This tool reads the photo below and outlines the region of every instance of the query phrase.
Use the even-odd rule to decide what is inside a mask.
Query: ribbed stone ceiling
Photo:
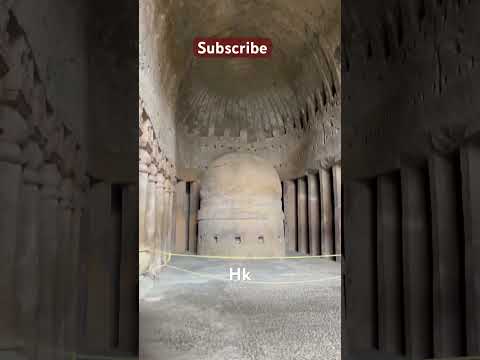
[[[177,127],[181,131],[203,135],[223,135],[226,128],[234,136],[239,135],[241,130],[245,129],[251,134],[260,131],[271,132],[276,129],[281,133],[306,110],[309,103],[316,108],[321,108],[338,94],[340,66],[339,44],[340,40],[340,0],[204,0],[200,1],[158,0],[160,12],[158,18],[163,29],[159,39],[162,79],[162,84],[176,106]],[[272,39],[273,50],[272,59],[202,59],[194,57],[192,51],[192,39],[198,36],[221,37],[264,37]]]

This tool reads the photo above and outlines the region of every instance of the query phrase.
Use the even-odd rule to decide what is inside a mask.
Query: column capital
[[[153,145],[152,153],[151,154],[153,162],[155,163],[157,167],[160,167],[160,163],[161,153],[159,150],[158,146],[156,146],[156,141]]]
[[[39,169],[43,161],[43,155],[41,150],[37,143],[33,141],[29,141],[26,145],[23,150],[23,160],[25,164],[26,167],[32,169],[36,170]]]
[[[158,183],[159,189],[160,187],[163,191],[165,188],[165,178],[162,172],[160,171],[158,174]]]
[[[45,126],[43,126],[42,135],[46,142],[45,146],[44,146],[46,158],[51,159],[58,155],[58,148],[61,144],[64,133],[63,125],[60,120],[56,117],[54,112],[52,110],[47,112]]]
[[[157,174],[156,179],[157,186],[159,189],[163,189],[164,185],[164,177],[160,170]]]
[[[153,181],[155,179],[158,172],[158,170],[155,164],[153,163],[152,163],[149,165],[148,172],[150,176],[149,177],[149,181]]]
[[[31,121],[33,127],[38,129],[41,133],[41,128],[45,125],[47,114],[47,107],[45,89],[43,83],[37,81],[34,85],[32,101],[32,116]]]
[[[139,171],[144,173],[148,173],[149,166],[152,160],[150,155],[146,149],[139,148]]]
[[[165,181],[166,187],[166,191],[170,193],[176,192],[175,191],[175,187],[174,187],[171,179],[170,178],[166,178],[166,183]]]
[[[63,158],[62,159],[63,169],[66,176],[69,177],[73,176],[75,171],[74,170],[75,165],[74,160],[76,156],[76,143],[73,134],[70,129],[65,128],[64,131],[65,133],[64,140],[61,145]]]
[[[39,130],[40,134],[43,138],[44,143],[47,144],[49,139],[51,135],[55,131],[57,124],[55,113],[49,104],[48,100],[45,96],[45,114],[40,116],[38,119],[39,123]],[[42,110],[37,110],[40,111]]]
[[[144,118],[143,119],[141,114],[140,116],[139,131],[139,144],[140,148],[146,148],[153,140],[153,127],[148,117]]]
[[[21,163],[22,159],[20,146],[26,139],[28,135],[28,129],[25,120],[14,110],[8,107],[2,106],[0,104],[0,161],[5,161],[15,163]]]
[[[86,198],[85,190],[80,186],[76,185],[74,185],[73,190],[72,205],[74,209],[74,210],[81,211],[85,208],[85,204]]]
[[[40,166],[42,165],[43,159],[42,153],[37,143],[30,140],[27,145],[24,147],[22,155],[23,161],[25,165],[24,170],[24,182],[28,184],[39,185],[41,184],[41,180],[40,176],[39,171]]]
[[[80,145],[76,144],[75,146],[74,157],[73,175],[75,180],[75,183],[80,186],[86,173],[86,155]]]
[[[60,189],[59,193],[60,201],[61,206],[66,209],[71,209],[73,206],[72,202],[73,200],[73,182],[71,178],[65,178],[60,184]]]
[[[89,191],[90,185],[90,179],[86,174],[82,175],[80,179],[78,180],[79,188],[83,195],[82,196],[87,192]]]
[[[61,180],[60,174],[58,170],[57,165],[52,163],[45,163],[40,170],[40,175],[43,186],[42,189],[42,193],[45,198],[58,199],[59,195],[58,194],[58,186]]]

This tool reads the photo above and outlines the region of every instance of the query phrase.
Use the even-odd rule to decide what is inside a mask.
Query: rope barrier
[[[303,259],[324,258],[340,257],[343,255],[339,254],[324,255],[288,256],[255,257],[239,256],[223,256],[203,255],[187,254],[183,254],[167,252],[161,252],[162,254],[167,255],[167,259],[166,265],[170,261],[172,256],[179,257],[191,257],[211,259],[239,260],[273,260],[296,259]]]
[[[138,357],[127,355],[120,355],[112,356],[98,355],[80,354],[73,352],[60,352],[56,349],[52,349],[52,352],[66,356],[67,356],[72,360],[138,360]],[[19,348],[13,348],[11,349],[0,349],[0,357],[3,358],[1,353],[6,352],[12,354],[18,354]]]
[[[273,285],[291,285],[298,284],[315,283],[322,282],[330,280],[338,280],[342,277],[338,276],[326,278],[320,279],[304,280],[296,281],[272,281],[274,282],[266,281],[258,281],[254,280],[244,281],[233,281],[240,283],[256,284]],[[219,281],[227,282],[231,283],[231,280],[211,275],[193,271],[181,268],[176,266],[170,265],[165,265],[165,267],[175,269],[173,270],[181,271],[192,274],[197,276]]]
[[[108,356],[102,355],[98,355],[82,354],[72,353],[72,360],[138,360],[138,357],[122,355]]]

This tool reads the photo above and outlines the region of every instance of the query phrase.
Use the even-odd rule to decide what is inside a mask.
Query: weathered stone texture
[[[198,215],[199,223],[198,253],[205,255],[240,256],[281,256],[285,254],[285,248],[283,222],[284,218],[281,205],[281,184],[277,173],[266,161],[258,157],[243,153],[232,153],[221,157],[213,162],[202,180],[201,193],[201,207]]]

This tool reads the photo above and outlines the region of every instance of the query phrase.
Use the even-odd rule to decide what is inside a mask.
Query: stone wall
[[[445,153],[460,143],[477,120],[480,104],[474,100],[479,90],[473,85],[478,82],[480,75],[478,60],[479,53],[474,40],[480,28],[475,15],[479,10],[479,4],[474,1],[462,1],[426,2],[413,0],[403,4],[392,1],[371,1],[365,6],[350,2],[344,4],[343,30],[344,36],[342,74],[344,83],[342,97],[344,108],[343,119],[344,129],[342,143],[345,153],[346,175],[359,177],[382,173],[399,166],[402,161],[418,161],[435,152]]]
[[[0,2],[0,201],[3,211],[0,217],[1,256],[2,270],[1,309],[0,352],[9,349],[19,352],[27,359],[35,359],[71,357],[80,351],[101,354],[117,351],[135,353],[137,348],[136,331],[138,314],[137,301],[137,205],[137,103],[133,104],[134,115],[129,115],[127,95],[111,114],[108,105],[122,90],[108,82],[119,74],[103,72],[103,82],[97,82],[98,70],[108,68],[107,58],[116,58],[121,50],[112,43],[106,50],[109,56],[99,56],[99,42],[92,40],[102,26],[102,12],[92,6],[93,2],[53,1],[40,2],[19,0]],[[122,63],[116,69],[123,69],[125,85],[130,82],[131,68]],[[137,49],[135,53],[133,92],[137,86]],[[105,151],[105,144],[122,147],[121,153]],[[121,141],[124,137],[134,138],[135,147],[128,143]],[[91,98],[100,93],[104,94],[102,103]],[[133,123],[132,133],[124,129]],[[98,25],[94,30],[88,25],[92,23]],[[115,29],[118,24],[106,23]]]
[[[140,147],[139,158],[139,271],[141,275],[148,273],[156,276],[167,258],[167,253],[173,249],[175,232],[174,208],[175,200],[176,168],[174,164],[165,154],[164,146],[156,135],[153,123],[145,108],[144,103],[140,99],[139,108],[139,124],[140,134],[139,143]]]
[[[62,101],[71,103],[74,97],[82,93],[85,82],[79,81],[79,88],[62,94],[59,76],[49,74],[61,60],[56,53],[41,52],[43,43],[49,33],[45,27],[35,34],[35,40],[30,40],[31,31],[34,27],[24,12],[22,20],[33,28],[24,27],[15,10],[2,3],[0,9],[0,139],[1,146],[0,155],[0,207],[4,210],[0,216],[0,225],[2,277],[0,295],[2,323],[0,327],[1,349],[19,349],[27,359],[53,358],[54,354],[70,353],[77,349],[77,319],[78,303],[79,249],[81,241],[81,228],[85,215],[85,201],[90,182],[86,174],[86,151],[82,141],[84,109],[70,118],[70,109]],[[84,99],[80,95],[78,107],[85,106]]]
[[[196,217],[198,222],[198,254],[202,255],[225,256],[284,256],[286,251],[284,236],[284,218],[281,199],[282,192],[280,179],[275,169],[261,157],[239,152],[231,152],[216,159],[209,165],[209,169],[204,175],[201,182],[200,197],[200,209]]]
[[[198,180],[208,164],[222,154],[233,151],[246,151],[263,157],[276,167],[282,178],[294,178],[309,168],[317,168],[320,163],[330,164],[340,159],[340,98],[341,94],[340,63],[340,1],[301,1],[297,3],[281,0],[274,3],[263,0],[251,3],[210,0],[201,3],[148,0],[140,2],[140,94],[165,154],[177,166],[179,179]],[[271,37],[276,49],[271,59],[195,59],[192,50],[192,41],[195,36],[241,36],[253,33]],[[231,30],[226,30],[224,23],[234,24]],[[246,32],[245,24],[251,29]]]
[[[28,35],[28,41],[35,55],[35,62],[39,77],[43,82],[50,101],[55,107],[55,113],[72,131],[78,138],[79,143],[85,146],[88,93],[87,94],[88,41],[87,34],[84,30],[88,14],[88,7],[85,1],[81,2],[58,0],[35,1],[29,0],[7,0],[1,2],[14,12],[20,26]]]
[[[269,133],[257,133],[255,138],[249,136],[247,130],[240,130],[240,136],[231,135],[228,128],[222,136],[209,135],[205,136],[198,134],[178,135],[178,155],[179,177],[188,180],[198,180],[206,169],[209,163],[221,155],[234,151],[246,152],[262,157],[275,167],[282,179],[296,178],[304,173],[306,169],[315,169],[321,166],[327,167],[340,160],[341,146],[341,133],[339,96],[334,96],[319,107],[315,107],[313,101],[306,109],[305,115],[300,116],[294,121],[286,122],[283,128],[274,130]]]
[[[316,170],[310,170],[304,175],[294,179],[282,181],[283,189],[282,199],[285,216],[285,235],[287,252],[291,254],[299,254],[316,256],[320,255],[328,257],[335,261],[340,261],[340,256],[343,252],[342,238],[341,197],[341,166],[339,162],[330,167],[320,167]]]
[[[163,45],[166,24],[165,17],[161,15],[161,8],[156,0],[148,0],[139,2],[140,31],[139,48],[139,91],[140,95],[139,110],[139,141],[140,145],[139,162],[139,265],[139,271],[141,275],[151,275],[156,276],[166,261],[167,255],[174,248],[175,226],[175,189],[177,181],[177,135],[175,121],[175,90],[167,80],[170,75],[168,66],[161,60],[165,56]]]
[[[88,169],[92,177],[107,180],[113,183],[137,183],[138,141],[137,102],[139,89],[138,78],[138,3],[125,0],[106,0],[100,1],[88,0],[88,16],[84,30],[87,34],[88,44],[88,114],[87,123],[89,159]]]
[[[284,214],[284,222],[283,227],[285,242],[284,252],[288,255],[337,255],[343,253],[342,236],[342,200],[341,164],[338,162],[330,166],[320,166],[292,179],[286,179],[282,181],[282,210]],[[175,252],[197,254],[200,230],[197,222],[202,200],[200,194],[203,181],[197,181],[187,182],[179,180],[176,187],[176,220]],[[229,234],[227,240],[231,240],[233,245],[235,239]],[[218,211],[218,216],[223,216],[226,211]],[[331,258],[339,262],[341,257],[336,256]]]
[[[480,3],[473,1],[388,1],[361,2],[343,1],[343,113],[342,156],[344,187],[344,312],[345,316],[342,348],[345,355],[357,354],[376,348],[382,352],[402,355],[412,359],[441,358],[478,355],[480,351],[478,331],[480,322],[478,282],[480,272],[475,260],[479,255],[477,229],[478,217],[473,211],[480,203],[477,193],[472,187],[478,173],[478,155],[479,103],[473,100],[479,95],[478,46],[474,46],[480,30],[477,19]]]
[[[174,118],[175,109],[174,102],[175,90],[167,91],[170,85],[166,80],[169,69],[162,60],[165,55],[162,45],[165,27],[165,18],[160,15],[160,10],[157,1],[153,0],[146,0],[139,2],[140,29],[139,32],[139,90],[145,111],[149,116],[151,120],[155,134],[162,148],[162,152],[171,162],[175,162],[176,156],[176,136]]]

